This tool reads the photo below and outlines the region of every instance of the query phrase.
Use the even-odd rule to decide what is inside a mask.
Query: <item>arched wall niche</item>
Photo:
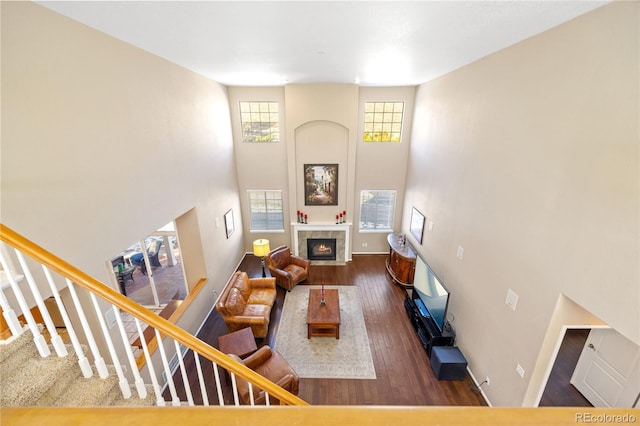
[[[325,120],[314,120],[302,124],[294,130],[295,160],[296,203],[293,210],[301,210],[308,215],[310,222],[323,223],[335,221],[336,214],[347,209],[350,204],[348,200],[348,172],[351,166],[349,162],[349,129],[341,124],[336,122]],[[338,198],[337,205],[305,205],[304,164],[338,164]]]

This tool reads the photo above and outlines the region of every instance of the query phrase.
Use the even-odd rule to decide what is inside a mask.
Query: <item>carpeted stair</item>
[[[110,376],[103,380],[96,374],[87,380],[81,374],[76,355],[71,346],[67,346],[68,356],[59,358],[51,348],[52,354],[46,358],[40,357],[33,341],[33,336],[29,330],[21,335],[6,342],[0,342],[0,406],[6,407],[13,406],[107,406],[111,405],[144,406],[156,405],[152,390],[149,386],[146,399],[137,398],[137,392],[132,387],[132,397],[126,400],[122,397],[114,369],[110,366]]]

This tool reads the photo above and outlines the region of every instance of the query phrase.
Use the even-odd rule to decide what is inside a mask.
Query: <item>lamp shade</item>
[[[269,240],[265,239],[258,239],[253,242],[253,254],[258,257],[263,257],[267,255],[270,251],[270,249]]]

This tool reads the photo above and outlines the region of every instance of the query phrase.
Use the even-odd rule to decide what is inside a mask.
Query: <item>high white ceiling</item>
[[[510,1],[150,1],[79,1],[59,2],[41,1],[37,3],[226,85],[247,86],[326,82],[381,86],[414,85],[423,83],[546,30],[603,5],[609,1],[533,1],[514,0]]]

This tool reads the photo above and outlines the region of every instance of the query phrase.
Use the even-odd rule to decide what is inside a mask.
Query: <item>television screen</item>
[[[441,332],[443,331],[446,317],[449,296],[449,292],[428,265],[417,255],[414,279],[414,290],[429,312],[430,315]]]

